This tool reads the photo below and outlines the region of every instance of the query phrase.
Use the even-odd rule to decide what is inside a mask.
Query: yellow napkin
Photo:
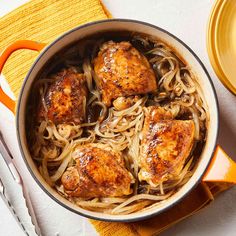
[[[60,35],[77,26],[88,22],[105,19],[109,18],[111,16],[99,0],[32,0],[0,19],[0,50],[4,48],[11,43],[21,39],[27,39],[45,43],[49,43],[51,42]],[[3,72],[9,83],[14,94],[18,97],[19,89],[26,74],[33,62],[37,56],[37,51],[21,50],[16,52],[15,52],[7,62],[4,68]]]
[[[0,19],[0,51],[15,40],[26,39],[35,40],[39,42],[49,43],[61,34],[70,29],[79,25],[88,22],[112,17],[99,0],[34,0],[29,2]],[[205,184],[201,183],[184,199],[171,209],[151,219],[135,223],[113,223],[90,220],[100,234],[106,236],[110,235],[115,236],[133,236],[140,235],[145,236],[156,235],[179,221],[195,213],[210,203],[216,194],[227,189],[229,186],[222,184]],[[4,68],[3,73],[8,81],[12,90],[17,97],[24,77],[37,56],[36,52],[21,50],[14,53],[8,61]]]

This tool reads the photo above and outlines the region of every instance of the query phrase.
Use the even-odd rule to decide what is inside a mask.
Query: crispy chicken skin
[[[132,95],[143,94],[155,91],[157,89],[157,85],[155,76],[153,70],[145,56],[143,55],[128,42],[125,41],[117,43],[112,41],[107,41],[109,42],[104,43],[100,49],[98,56],[94,60],[94,70],[97,77],[96,82],[99,89],[102,95],[102,101],[108,106],[110,106],[113,99],[123,96],[128,96]]]
[[[76,124],[83,122],[85,116],[84,105],[83,105],[86,101],[87,93],[86,80],[83,74],[77,73],[71,69],[67,69],[60,72],[55,76],[55,82],[49,85],[45,95],[45,101],[47,112],[45,108],[41,102],[39,109],[39,120],[46,117],[50,120],[55,124],[68,123],[73,122]]]
[[[61,181],[64,187],[66,193],[70,196],[81,197],[86,198],[111,196],[115,197],[120,196],[132,194],[132,190],[130,189],[130,185],[133,179],[132,175],[125,168],[124,161],[122,157],[119,153],[114,153],[110,150],[108,150],[101,144],[88,144],[77,148],[73,155],[75,162],[75,166],[69,167],[63,175]]]
[[[147,107],[146,115],[142,132],[143,137],[141,143],[142,148],[140,158],[140,171],[138,176],[140,181],[145,180],[152,186],[156,186],[160,183],[167,180],[171,180],[178,176],[184,165],[185,161],[188,157],[191,151],[194,141],[194,122],[191,120],[173,120],[171,113],[166,111],[160,107],[152,107]]]

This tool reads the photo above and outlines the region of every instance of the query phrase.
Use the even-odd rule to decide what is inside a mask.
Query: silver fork
[[[0,177],[0,193],[1,197],[9,210],[20,227],[27,236],[29,236],[29,234],[26,229],[22,222],[21,221],[15,210],[13,206],[9,200],[6,193],[4,184],[3,183]]]

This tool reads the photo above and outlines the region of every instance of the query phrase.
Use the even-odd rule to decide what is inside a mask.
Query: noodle
[[[65,171],[67,167],[69,162],[70,162],[71,158],[71,154],[67,156],[63,161],[59,167],[54,175],[50,177],[53,182],[57,181],[62,175]]]
[[[64,159],[69,153],[72,149],[73,143],[72,141],[71,143],[67,143],[62,152],[57,158],[51,159],[51,161],[55,162],[56,161],[60,161]]]
[[[112,214],[128,214],[142,209],[146,206],[151,204],[153,202],[149,200],[142,200],[142,201],[130,206],[123,207],[114,212],[114,211],[109,212]]]
[[[167,198],[171,195],[171,192],[167,194],[162,196],[160,195],[161,196],[146,194],[139,194],[129,198],[129,199],[124,202],[112,210],[112,213],[115,214],[118,210],[135,201],[141,200],[144,199],[155,201],[159,201],[163,200]]]
[[[50,186],[53,186],[53,184],[49,176],[48,170],[47,167],[47,161],[48,161],[47,157],[45,157],[42,162],[42,170],[41,168],[42,172],[42,175],[46,181]]]

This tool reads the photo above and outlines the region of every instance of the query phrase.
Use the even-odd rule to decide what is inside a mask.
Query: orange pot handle
[[[214,155],[208,168],[203,178],[204,183],[205,182],[223,182],[227,183],[236,184],[236,163],[224,152],[222,148],[218,145],[215,151]]]
[[[37,51],[41,51],[45,46],[47,44],[39,43],[34,41],[26,40],[20,40],[13,43],[5,48],[0,55],[0,75],[7,60],[14,51],[22,49],[28,49]],[[13,100],[2,90],[1,85],[0,86],[0,101],[14,113],[15,113],[15,108],[16,102]]]

